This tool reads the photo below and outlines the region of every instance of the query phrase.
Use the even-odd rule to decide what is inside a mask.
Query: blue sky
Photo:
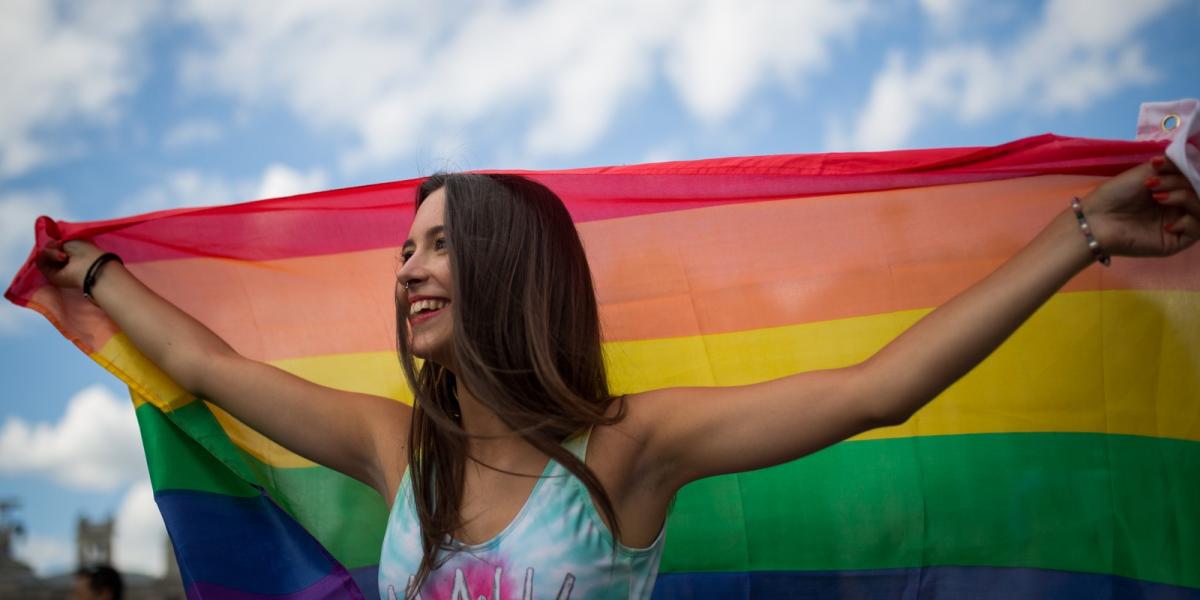
[[[6,91],[0,95],[0,276],[7,284],[31,248],[33,219],[41,213],[69,220],[103,219],[177,206],[226,203],[412,177],[444,169],[572,167],[737,155],[988,145],[1047,131],[1083,137],[1132,138],[1139,102],[1200,96],[1200,0],[1063,0],[1010,3],[964,0],[766,2],[762,1],[460,2],[426,3],[319,1],[272,3],[237,0],[133,0],[105,3],[6,0],[0,4],[0,70]],[[154,510],[133,416],[122,387],[32,312],[0,305],[0,496],[18,496],[28,534],[18,551],[43,573],[72,567],[74,522],[78,514],[118,517],[117,563],[142,572],[161,571],[161,521]]]

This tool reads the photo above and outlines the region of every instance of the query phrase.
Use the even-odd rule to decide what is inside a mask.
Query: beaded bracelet
[[[123,264],[123,260],[116,254],[111,252],[103,254],[92,263],[86,273],[83,284],[83,296],[95,305],[95,300],[92,294],[92,289],[95,284],[96,278],[101,267],[106,263],[113,260]]]
[[[1081,202],[1078,197],[1074,197],[1071,202],[1071,208],[1075,215],[1080,228],[1086,239],[1088,246],[1096,260],[1106,267],[1110,265],[1111,259],[1109,255],[1102,249],[1100,244],[1093,235],[1090,227],[1086,220],[1082,210]]]

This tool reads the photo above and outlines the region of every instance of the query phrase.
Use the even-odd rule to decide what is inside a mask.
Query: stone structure
[[[0,499],[0,598],[17,598],[22,597],[20,593],[31,582],[36,580],[33,571],[26,565],[16,560],[12,553],[12,549],[17,538],[23,535],[23,527],[13,514],[20,504],[14,499]]]
[[[59,600],[68,596],[74,584],[74,569],[66,573],[44,578],[38,578],[28,566],[16,560],[11,551],[16,538],[23,535],[23,528],[12,514],[19,505],[15,500],[0,499],[0,599]],[[170,543],[166,541],[163,546],[167,557],[167,574],[160,579],[137,574],[123,573],[126,600],[183,600],[185,596],[179,571]],[[94,522],[81,516],[77,523],[77,565],[112,564],[112,538],[114,522],[112,518]]]
[[[76,539],[77,549],[76,565],[113,564],[112,555],[112,538],[114,531],[114,522],[111,517],[105,520],[93,522],[83,515],[78,518]]]

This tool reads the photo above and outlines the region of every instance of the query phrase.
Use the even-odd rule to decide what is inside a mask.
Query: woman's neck
[[[468,456],[485,465],[501,470],[519,473],[537,469],[538,464],[544,462],[546,456],[523,438],[518,435],[491,410],[477,400],[475,396],[460,382],[457,386],[456,393],[461,413],[461,424],[471,437],[467,441]]]

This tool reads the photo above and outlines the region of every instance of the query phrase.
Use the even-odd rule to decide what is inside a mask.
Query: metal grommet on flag
[[[1161,119],[1160,126],[1164,132],[1170,132],[1178,128],[1182,121],[1180,115],[1172,113],[1166,115]]]

